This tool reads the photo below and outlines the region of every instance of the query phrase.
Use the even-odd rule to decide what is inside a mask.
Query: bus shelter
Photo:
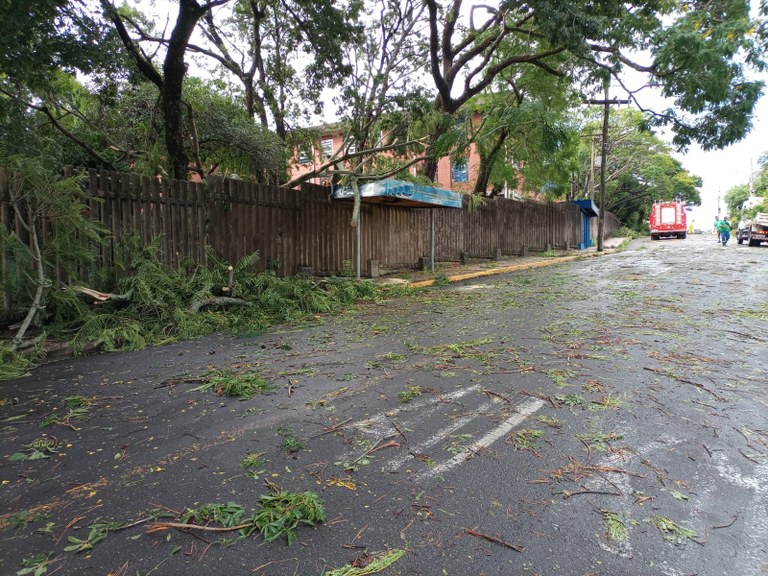
[[[359,186],[361,202],[382,205],[418,208],[431,208],[430,229],[430,259],[432,271],[434,271],[435,259],[435,219],[434,208],[462,208],[463,193],[394,179],[386,179],[363,184]],[[362,224],[362,213],[356,229],[356,276],[359,280],[361,274]],[[337,186],[333,192],[333,198],[339,200],[353,200],[355,194],[350,186]]]
[[[581,214],[581,241],[579,245],[579,249],[589,248],[593,246],[591,230],[591,218],[599,216],[599,209],[591,199],[585,199],[581,200],[573,200],[569,202],[576,205],[580,208]]]

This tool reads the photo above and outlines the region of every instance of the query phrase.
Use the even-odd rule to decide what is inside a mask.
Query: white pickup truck
[[[749,246],[758,246],[763,242],[768,242],[768,213],[759,212],[751,219],[741,221],[738,226],[737,239],[738,244],[742,244],[746,240]]]

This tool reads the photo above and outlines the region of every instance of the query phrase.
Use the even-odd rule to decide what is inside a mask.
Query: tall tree
[[[431,116],[423,89],[412,84],[420,69],[418,54],[422,7],[418,0],[380,0],[370,8],[366,17],[368,24],[356,43],[348,46],[344,59],[351,71],[341,88],[337,100],[341,116],[342,145],[312,169],[286,184],[292,186],[321,174],[328,173],[350,180],[377,179],[403,172],[407,168],[425,159],[426,136]],[[292,143],[317,148],[316,132],[298,130],[293,134]]]
[[[539,34],[528,34],[528,40],[522,40],[515,50],[508,50],[500,56],[502,49],[513,35],[521,32],[531,16],[525,6],[516,7],[506,5],[496,8],[484,5],[473,6],[468,14],[469,25],[463,24],[462,0],[452,0],[447,6],[441,5],[435,0],[426,0],[429,31],[428,58],[432,79],[437,92],[434,108],[444,116],[434,132],[435,142],[450,129],[452,116],[473,97],[479,94],[491,85],[499,73],[513,66],[527,64],[544,67],[554,73],[559,74],[547,64],[548,58],[564,51],[563,47],[552,48],[543,43]],[[431,180],[435,179],[438,158],[434,154],[423,166],[423,174]]]
[[[101,4],[108,19],[112,22],[126,49],[135,62],[137,67],[146,78],[160,89],[166,147],[173,175],[176,179],[186,179],[189,168],[189,155],[186,148],[182,97],[184,81],[187,71],[185,56],[191,35],[200,19],[213,8],[224,5],[231,0],[212,0],[202,4],[195,0],[178,0],[179,9],[176,20],[167,43],[165,56],[162,65],[162,73],[157,68],[151,57],[146,54],[138,43],[130,34],[127,25],[131,25],[138,33],[142,32],[134,20],[126,16],[125,11],[118,10],[110,0],[101,0]]]
[[[475,5],[466,9],[461,0],[440,3],[436,0],[425,0],[429,11],[429,58],[432,77],[437,93],[434,107],[449,117],[474,96],[490,85],[498,74],[511,68],[535,66],[557,77],[567,77],[584,90],[610,76],[620,81],[622,72],[627,69],[646,75],[649,84],[660,87],[664,95],[675,98],[676,108],[654,112],[654,123],[671,126],[675,133],[675,144],[680,148],[696,140],[705,148],[722,147],[743,137],[750,128],[754,106],[762,90],[762,82],[747,80],[747,71],[765,68],[765,23],[750,21],[748,0],[731,0],[714,5],[705,1],[634,1],[619,3],[609,0],[581,0],[566,3],[555,0],[505,1],[497,8]],[[651,61],[645,64],[629,56],[643,49],[651,55]],[[424,165],[424,174],[433,179],[437,165],[435,158]],[[439,129],[447,130],[451,122],[447,117]],[[763,18],[768,9],[763,2]]]
[[[491,187],[497,192],[504,188],[515,187],[522,184],[526,190],[540,192],[544,185],[552,193],[556,190],[562,191],[569,179],[570,157],[575,128],[567,111],[578,102],[577,95],[566,78],[558,78],[537,67],[510,68],[499,74],[493,84],[466,105],[483,119],[474,137],[480,163],[473,193],[483,195]]]
[[[281,139],[285,139],[291,123],[301,112],[318,112],[322,105],[321,92],[329,83],[339,84],[350,72],[350,68],[343,58],[345,46],[355,39],[361,30],[357,21],[362,2],[351,0],[342,4],[328,0],[236,0],[230,13],[217,15],[212,11],[206,13],[199,26],[208,44],[190,44],[189,49],[212,58],[232,74],[243,87],[246,110],[250,116],[258,119],[264,129],[273,128]]]

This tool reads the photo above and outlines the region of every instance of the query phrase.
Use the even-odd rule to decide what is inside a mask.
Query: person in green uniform
[[[726,246],[728,241],[730,238],[730,225],[727,216],[724,216],[722,220],[718,221],[717,225],[720,235],[721,242],[723,246]]]

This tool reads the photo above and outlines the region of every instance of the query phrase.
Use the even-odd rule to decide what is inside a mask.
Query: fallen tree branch
[[[735,523],[738,518],[738,514],[733,517],[733,518],[729,523],[721,525],[715,525],[711,527],[714,529],[721,529],[730,527]]]
[[[679,377],[670,374],[662,370],[657,369],[648,367],[644,367],[645,370],[653,372],[670,378],[676,381],[694,386],[710,394],[714,397],[719,401],[723,402],[727,402],[727,399],[710,390],[703,385],[699,383]]]
[[[196,530],[214,532],[224,532],[237,531],[254,526],[252,522],[242,524],[234,526],[228,527],[210,526],[191,524],[172,522],[161,522],[150,525],[145,532],[145,534],[149,534],[174,528],[185,530]]]
[[[511,400],[504,395],[500,393],[493,391],[489,389],[483,389],[482,392],[491,397],[495,397],[507,403],[512,404]]]
[[[509,543],[499,538],[478,532],[478,531],[468,528],[464,528],[464,532],[468,534],[506,547],[519,552],[523,552],[524,548],[521,546]]]
[[[91,297],[98,303],[110,301],[121,302],[128,301],[131,299],[133,292],[133,287],[127,292],[123,294],[104,293],[82,286],[76,286],[71,288],[73,290],[78,291]]]
[[[29,222],[25,222],[19,209],[16,203],[13,204],[14,208],[19,217],[21,224],[26,228],[30,235],[32,257],[37,274],[35,294],[31,305],[15,336],[12,340],[11,351],[16,351],[24,339],[24,336],[38,312],[44,309],[42,302],[44,289],[50,284],[45,275],[44,262],[39,242],[37,231],[37,218],[31,207],[28,208],[29,218]]]
[[[352,420],[352,416],[342,422],[336,424],[329,427],[324,426],[323,431],[313,435],[312,438],[322,436],[328,434],[337,432]]]
[[[569,492],[563,489],[563,499],[566,500],[572,496],[588,494],[601,495],[622,496],[623,494],[619,492],[600,491],[588,490],[584,490],[573,492]]]

